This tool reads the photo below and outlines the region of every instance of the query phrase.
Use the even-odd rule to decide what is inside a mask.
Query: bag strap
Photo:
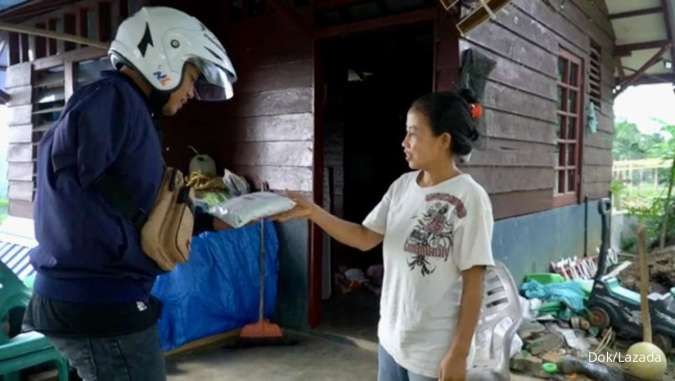
[[[150,212],[139,207],[133,203],[133,193],[128,191],[122,184],[119,177],[112,175],[108,173],[104,173],[96,182],[95,186],[109,204],[128,220],[140,231],[147,221],[149,217]],[[178,191],[177,202],[186,204],[194,214],[194,206],[189,196],[189,186],[182,186]],[[176,191],[175,186],[175,180],[178,170],[170,167],[164,167],[164,173],[171,170],[169,182],[169,190],[172,192]]]

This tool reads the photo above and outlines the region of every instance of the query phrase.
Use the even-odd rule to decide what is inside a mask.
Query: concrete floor
[[[291,346],[277,346],[231,349],[221,348],[198,354],[186,354],[167,361],[168,380],[175,381],[197,380],[201,381],[220,380],[273,381],[319,380],[326,381],[359,381],[376,380],[377,368],[377,356],[375,352],[363,349],[347,343],[342,343],[335,339],[329,339],[312,335],[296,335],[290,336],[298,340],[298,344]]]
[[[181,381],[196,380],[200,381],[231,380],[262,381],[308,381],[312,380],[331,381],[375,381],[377,377],[377,355],[375,351],[361,348],[357,344],[348,340],[321,334],[308,335],[296,333],[289,336],[299,341],[295,346],[278,346],[232,349],[214,349],[207,352],[183,355],[167,360],[168,381]],[[539,379],[513,375],[511,381],[536,381]]]

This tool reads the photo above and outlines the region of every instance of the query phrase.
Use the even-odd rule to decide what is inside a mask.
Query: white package
[[[236,197],[209,208],[209,213],[215,216],[234,228],[238,228],[247,224],[252,221],[290,210],[295,206],[294,202],[288,198],[271,192],[256,192]]]

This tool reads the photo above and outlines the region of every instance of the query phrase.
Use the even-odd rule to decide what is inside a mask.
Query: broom
[[[239,345],[243,346],[285,344],[291,344],[284,337],[282,330],[277,324],[272,323],[268,320],[264,318],[265,272],[264,220],[260,219],[260,250],[259,261],[260,283],[258,322],[245,325],[241,330],[239,340]]]

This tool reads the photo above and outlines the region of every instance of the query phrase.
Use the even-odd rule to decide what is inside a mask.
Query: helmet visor
[[[197,99],[205,101],[219,101],[231,99],[233,95],[233,88],[232,83],[237,80],[235,74],[216,64],[199,60],[201,61],[197,63],[201,71],[201,75],[195,83],[195,90]]]

